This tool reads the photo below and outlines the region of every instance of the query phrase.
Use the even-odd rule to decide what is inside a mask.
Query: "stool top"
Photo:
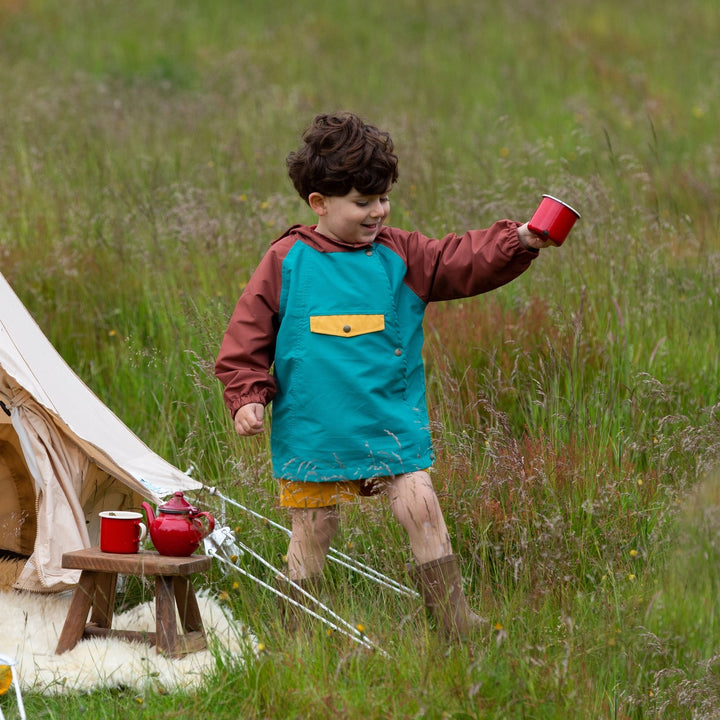
[[[70,569],[92,570],[102,572],[137,575],[187,576],[194,573],[206,571],[210,568],[212,561],[211,557],[203,555],[193,555],[185,557],[180,557],[161,555],[156,552],[144,552],[125,554],[108,553],[101,551],[99,547],[95,547],[64,553],[62,557],[62,567]]]

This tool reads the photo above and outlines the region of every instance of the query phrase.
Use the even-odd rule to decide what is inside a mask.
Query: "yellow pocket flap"
[[[350,337],[385,330],[384,315],[330,315],[326,316],[310,316],[310,330],[314,333],[344,337]]]

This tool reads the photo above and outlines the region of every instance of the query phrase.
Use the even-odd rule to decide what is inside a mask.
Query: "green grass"
[[[242,667],[224,661],[196,695],[111,691],[67,697],[25,696],[29,717],[199,717],[657,718],[718,717],[717,533],[720,371],[718,165],[716,118],[720,115],[718,15],[712,0],[605,2],[379,2],[140,1],[129,4],[67,0],[0,0],[0,268],[58,349],[97,394],[156,451],[280,523],[266,439],[242,441],[233,434],[211,367],[235,300],[270,241],[292,223],[312,220],[285,176],[284,158],[316,111],[350,108],[392,132],[400,158],[400,181],[392,193],[393,223],[434,235],[487,225],[499,217],[527,218],[545,191],[567,199],[583,216],[562,249],[545,251],[527,274],[491,295],[430,308],[426,322],[429,402],[438,458],[434,476],[473,604],[487,621],[487,632],[468,648],[443,648],[414,601],[398,597],[333,566],[327,569],[335,609],[362,625],[391,658],[362,651],[338,635],[291,640],[280,631],[273,598],[244,579],[214,571],[208,582],[256,632],[266,649]],[[373,501],[346,509],[336,545],[394,577],[403,578],[408,544],[384,504]],[[240,514],[232,519],[244,540],[279,565],[286,536]]]

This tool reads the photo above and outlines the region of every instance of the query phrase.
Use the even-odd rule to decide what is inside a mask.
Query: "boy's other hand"
[[[557,246],[552,240],[543,238],[530,231],[528,227],[528,222],[518,227],[518,237],[521,244],[526,248],[530,248],[535,250],[539,250],[551,246],[555,247]]]
[[[264,432],[263,420],[265,407],[260,403],[250,403],[239,408],[236,413],[234,419],[236,432],[242,436],[252,436]]]

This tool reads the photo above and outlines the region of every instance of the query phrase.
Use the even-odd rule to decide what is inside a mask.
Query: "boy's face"
[[[353,244],[367,244],[373,242],[390,212],[389,191],[382,195],[364,195],[353,189],[346,196],[329,196],[312,192],[308,199],[310,206],[318,216],[317,231],[330,238]]]

